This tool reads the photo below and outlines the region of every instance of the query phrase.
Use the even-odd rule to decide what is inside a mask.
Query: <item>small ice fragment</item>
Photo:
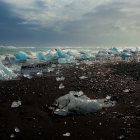
[[[65,77],[61,76],[63,77],[56,77],[56,81],[64,81],[65,79]]]
[[[124,139],[124,135],[122,135],[117,138],[119,139]]]
[[[127,93],[131,90],[128,89],[124,89],[126,90],[123,90],[123,92]]]
[[[48,67],[47,71],[49,72],[53,72],[54,70],[54,68]]]
[[[20,129],[17,127],[15,127],[15,132],[18,133],[20,132]]]
[[[59,89],[63,89],[64,87],[65,86],[61,83],[59,86]]]
[[[109,100],[111,99],[111,96],[106,96],[106,99]]]
[[[21,105],[21,101],[13,101],[11,105],[11,108],[16,108],[20,106]]]
[[[41,71],[37,73],[37,76],[42,76],[43,75],[42,71]]]
[[[54,68],[56,67],[56,64],[52,64],[51,67]]]
[[[62,135],[64,136],[70,136],[70,133],[68,132],[64,134]]]
[[[15,134],[11,134],[10,137],[10,138],[14,138],[15,136]]]
[[[31,79],[32,77],[28,74],[27,74],[22,75],[26,78]]]
[[[89,78],[85,76],[82,76],[78,78],[83,79]]]

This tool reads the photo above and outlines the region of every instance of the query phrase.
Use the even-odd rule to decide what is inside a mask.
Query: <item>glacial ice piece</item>
[[[58,61],[59,64],[70,63],[75,63],[76,61],[74,57],[72,56],[70,56],[66,58],[59,58]]]
[[[17,54],[16,53],[16,57],[15,55],[16,59],[28,59],[29,58],[27,54],[25,52],[21,51]]]
[[[82,91],[70,91],[69,94],[67,94],[63,96],[58,98],[55,102],[49,109],[53,110],[53,113],[58,115],[65,116],[69,115],[70,114],[86,114],[92,112],[96,112],[98,110],[103,108],[104,107],[110,107],[115,105],[115,103],[116,102],[105,99],[100,99],[92,100],[85,95],[84,94]]]
[[[70,134],[68,131],[67,133],[63,134],[63,136],[68,136],[66,137],[70,136]]]
[[[103,50],[99,51],[96,55],[96,57],[105,56],[109,55],[108,54],[108,51],[106,50]]]
[[[119,56],[119,52],[118,49],[114,47],[115,48],[110,48],[108,52],[110,54],[118,54]]]
[[[82,80],[83,79],[87,79],[89,77],[84,76],[80,76],[82,77],[78,77]]]
[[[91,58],[93,56],[89,53],[86,53],[81,56],[79,57],[82,58],[84,59],[85,58]]]
[[[60,58],[68,58],[70,56],[68,54],[59,49],[58,48],[57,53]]]
[[[13,101],[11,105],[11,108],[16,108],[20,106],[21,105],[21,101]]]
[[[43,53],[39,51],[39,53],[38,51],[36,55],[38,60],[45,60],[45,57]]]
[[[50,52],[48,52],[45,56],[45,60],[50,60],[51,61],[58,60],[59,56],[58,57],[57,53],[52,54],[54,53]]]
[[[132,57],[132,53],[130,52],[122,52],[121,57],[124,59],[130,57]]]
[[[59,85],[59,89],[63,89],[65,87],[62,83]]]
[[[75,54],[73,52],[69,51],[66,53],[70,56],[75,56]]]
[[[61,76],[63,77],[56,77],[56,81],[64,81],[65,79],[65,77]]]
[[[125,49],[124,48],[123,53],[131,53],[132,51],[132,49]]]
[[[20,129],[17,127],[15,127],[15,132],[18,133],[20,132]]]
[[[1,61],[0,62],[0,80],[6,80],[14,78],[16,78],[17,75],[11,70],[3,65]]]

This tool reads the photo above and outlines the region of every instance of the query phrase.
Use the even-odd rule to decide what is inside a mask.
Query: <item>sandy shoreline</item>
[[[59,75],[54,72],[44,73],[44,77],[35,77],[31,79],[23,78],[20,80],[6,81],[0,82],[0,139],[11,139],[9,135],[14,134],[14,139],[22,140],[33,139],[49,139],[47,140],[56,139],[66,139],[64,138],[73,139],[93,139],[97,140],[122,139],[127,139],[136,140],[140,139],[140,94],[140,63],[132,63],[134,62],[126,63],[122,62],[117,64],[90,65],[82,64],[76,66],[71,65],[63,67]],[[59,97],[66,94],[70,91],[78,91],[81,90],[89,97],[93,99],[94,98],[103,98],[107,96],[107,95],[111,96],[113,100],[118,101],[115,107],[99,110],[98,112],[85,115],[73,115],[66,117],[55,116],[50,113],[47,108],[49,106]],[[11,103],[16,100],[21,100],[22,104],[19,108],[11,108]],[[56,81],[56,76],[64,76],[66,80],[62,81]],[[59,85],[63,83],[65,87],[64,89],[59,89]],[[62,136],[69,131],[70,135],[69,137]],[[86,76],[89,77],[83,80],[79,78],[81,76]],[[19,133],[15,132],[16,126],[20,129]],[[123,91],[129,88],[129,92],[125,92]],[[26,65],[23,69],[27,69]]]

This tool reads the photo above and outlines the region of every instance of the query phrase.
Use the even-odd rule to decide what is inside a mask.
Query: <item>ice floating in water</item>
[[[89,78],[85,76],[82,76],[78,78],[83,79]]]
[[[59,89],[63,89],[64,87],[65,86],[61,83],[59,86]]]
[[[27,54],[25,52],[21,51],[15,56],[17,60],[18,59],[28,59],[29,58]]]
[[[63,77],[56,77],[56,81],[64,81],[65,79],[65,77],[61,76]]]
[[[86,114],[92,112],[96,112],[98,110],[103,108],[104,107],[111,107],[115,105],[115,102],[113,101],[108,100],[104,99],[100,99],[92,100],[85,95],[84,94],[82,91],[70,91],[69,94],[67,94],[63,96],[58,98],[53,105],[49,109],[53,110],[53,113],[58,115],[65,116],[69,115],[70,114]]]
[[[14,78],[18,77],[17,76],[13,71],[3,65],[1,61],[0,62],[0,80],[6,80]]]
[[[11,108],[16,108],[20,106],[21,105],[21,101],[13,101],[11,105]]]
[[[45,57],[43,53],[41,52],[37,52],[37,54],[36,55],[38,60],[45,60]]]

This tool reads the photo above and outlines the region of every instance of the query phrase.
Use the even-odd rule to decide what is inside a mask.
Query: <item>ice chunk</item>
[[[36,55],[38,60],[45,60],[45,57],[43,53],[39,51],[39,53],[38,51]]]
[[[12,70],[4,66],[0,60],[0,80],[7,80],[10,79],[18,77],[17,76]]]
[[[48,67],[47,70],[47,72],[53,72],[55,69],[52,67]]]
[[[85,76],[82,76],[78,78],[83,79],[89,78]]]
[[[21,51],[15,56],[17,60],[18,59],[28,59],[29,58],[27,54],[25,52]]]
[[[119,56],[119,52],[118,49],[114,47],[115,48],[110,48],[108,52],[108,53],[113,54],[118,54]]]
[[[122,58],[124,59],[130,57],[132,57],[132,53],[128,52],[123,52],[121,55]]]
[[[17,127],[15,127],[15,132],[18,133],[20,132],[20,129]]]
[[[79,58],[91,58],[93,56],[89,53],[86,53],[84,54]]]
[[[98,110],[102,108],[103,107],[110,107],[115,105],[115,102],[108,100],[104,99],[100,99],[92,100],[85,95],[84,94],[82,91],[76,92],[78,91],[70,91],[69,94],[67,94],[63,96],[58,98],[53,105],[54,106],[56,107],[50,107],[50,109],[52,109],[54,113],[55,114],[59,115],[66,116],[70,114],[84,114],[97,111]]]
[[[108,54],[108,51],[106,50],[103,50],[99,51],[96,55],[96,57],[105,56],[109,55]]]
[[[51,51],[49,52],[45,55],[45,60],[52,60],[50,61],[58,60],[59,57],[58,56],[56,53],[52,53]]]
[[[70,56],[75,56],[75,54],[73,52],[69,51],[66,53]]]
[[[10,138],[14,138],[15,136],[15,134],[11,134],[10,137]]]
[[[64,81],[65,79],[65,77],[61,76],[63,77],[56,77],[56,81]]]
[[[123,92],[127,93],[131,90],[130,89],[127,89],[123,90]]]
[[[60,58],[65,58],[69,57],[69,55],[61,50],[59,49],[57,49],[57,53]]]
[[[16,108],[20,106],[21,105],[21,101],[13,101],[11,105],[11,108]]]
[[[65,86],[61,83],[59,86],[59,89],[63,89],[64,87]]]
[[[43,74],[43,72],[41,71],[39,72],[37,72],[37,76],[42,76]]]
[[[24,74],[23,77],[30,79],[33,77],[28,74]]]
[[[70,133],[68,132],[64,134],[62,135],[64,136],[70,136]]]
[[[70,56],[66,58],[60,58],[58,59],[58,63],[62,64],[65,63],[75,63],[76,62],[74,57],[72,56]]]

